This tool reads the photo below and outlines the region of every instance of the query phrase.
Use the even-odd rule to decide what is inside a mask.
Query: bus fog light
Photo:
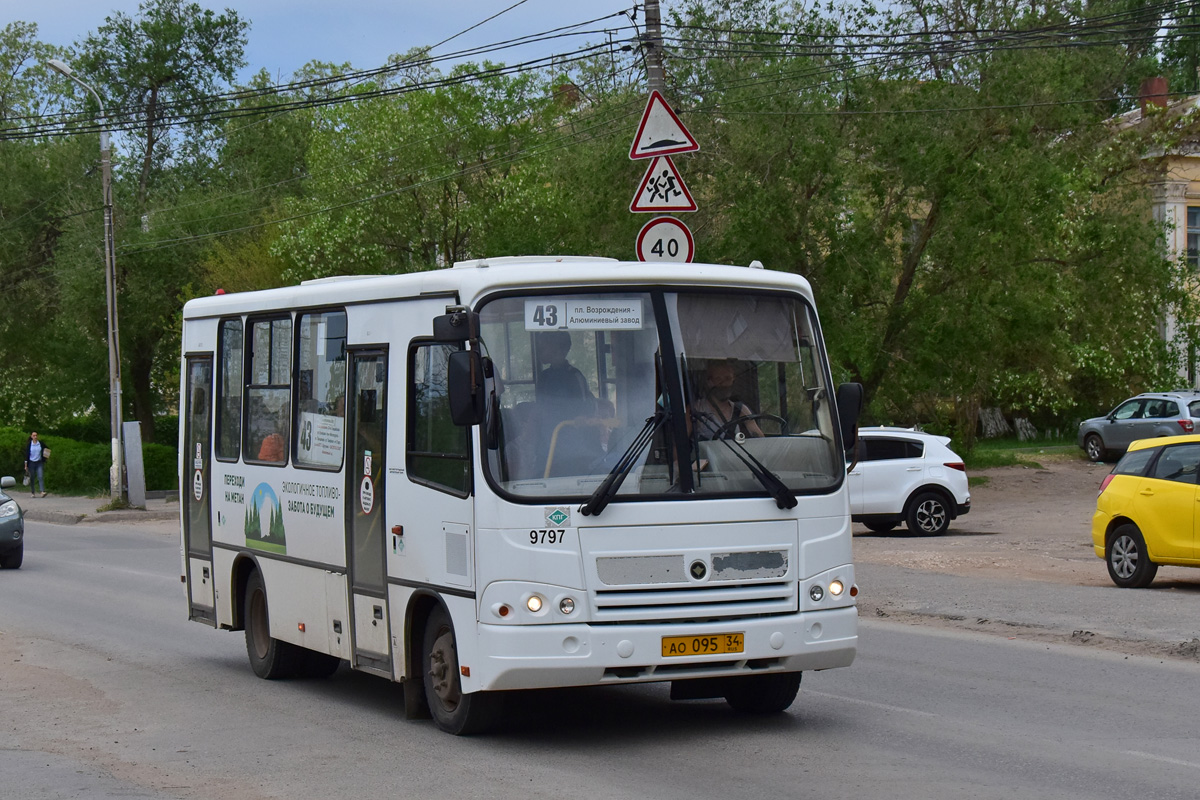
[[[829,591],[832,596],[837,597],[843,593],[844,589],[843,583],[839,580],[835,580],[830,583]]]
[[[531,595],[527,600],[526,604],[529,611],[535,613],[541,611],[543,604],[543,599],[537,595]]]
[[[814,602],[818,602],[822,600],[824,596],[824,589],[819,585],[814,584],[810,589],[810,597]]]
[[[567,615],[571,614],[575,609],[575,602],[573,598],[569,597],[564,597],[560,600],[559,609],[562,614]]]

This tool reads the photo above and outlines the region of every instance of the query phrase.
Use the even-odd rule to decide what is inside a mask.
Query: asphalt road
[[[1006,798],[1194,798],[1200,767],[1192,700],[1200,666],[1185,659],[1147,657],[1008,636],[863,619],[859,658],[851,668],[806,675],[800,697],[789,713],[765,719],[742,717],[717,702],[672,703],[661,685],[515,694],[506,728],[487,737],[457,738],[441,734],[428,722],[405,722],[400,687],[344,668],[328,681],[265,682],[252,676],[241,636],[186,622],[177,542],[170,526],[52,525],[30,522],[26,567],[0,573],[0,796],[19,798],[321,798],[351,796],[533,798]],[[912,571],[896,579],[912,582],[928,576]]]

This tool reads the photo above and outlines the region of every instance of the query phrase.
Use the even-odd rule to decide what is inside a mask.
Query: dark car
[[[0,477],[0,568],[9,569],[16,569],[21,566],[23,559],[23,513],[16,501],[3,491],[16,485],[16,481],[10,476]]]
[[[1190,434],[1195,430],[1196,420],[1200,419],[1200,392],[1189,390],[1140,394],[1121,403],[1106,416],[1089,419],[1080,424],[1077,442],[1091,460],[1102,461],[1111,456],[1120,456],[1134,440]]]

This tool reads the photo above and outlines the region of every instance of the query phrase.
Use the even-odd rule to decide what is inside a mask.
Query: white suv
[[[911,534],[940,535],[947,529],[951,520],[970,511],[970,498],[968,480],[962,459],[947,447],[950,438],[902,428],[860,428],[859,461],[848,474],[852,519],[877,532],[886,532],[904,520]]]

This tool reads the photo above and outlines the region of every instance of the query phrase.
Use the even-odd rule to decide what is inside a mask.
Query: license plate
[[[740,632],[730,633],[667,637],[662,637],[662,657],[672,657],[740,653],[744,652],[744,634]]]

